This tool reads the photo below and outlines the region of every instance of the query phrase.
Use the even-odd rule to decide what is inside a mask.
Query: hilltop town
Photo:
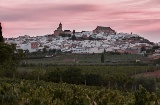
[[[160,56],[160,49],[159,47],[153,51],[153,47],[156,46],[160,46],[160,43],[156,43],[156,44],[136,34],[130,33],[117,33],[116,31],[109,27],[98,26],[92,31],[87,31],[77,32],[74,30],[72,31],[68,30],[64,30],[62,29],[62,25],[61,22],[56,30],[55,30],[53,34],[48,34],[48,35],[32,37],[28,35],[20,36],[16,38],[9,38],[5,39],[5,43],[12,44],[16,44],[16,49],[22,49],[25,51],[30,53],[35,52],[40,52],[46,50],[46,51],[53,50],[57,50],[63,53],[76,53],[80,54],[85,53],[101,53],[105,51],[108,52],[115,52],[133,54],[139,54],[144,55],[142,54],[148,53],[153,54],[152,57],[154,56],[155,57]]]

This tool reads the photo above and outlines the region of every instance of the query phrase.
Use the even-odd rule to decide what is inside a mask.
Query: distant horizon
[[[46,33],[42,34],[39,34],[35,35],[37,34],[33,35],[27,34],[18,35],[10,37],[5,37],[3,34],[4,38],[15,38],[20,36],[29,35],[31,37],[42,36],[47,35],[54,34],[54,30],[53,33],[48,33],[44,34]],[[117,33],[126,33],[131,34],[129,33],[136,34],[147,39],[147,37],[144,36],[133,32],[128,33],[130,32],[118,32],[115,30]],[[76,32],[89,31],[93,31],[94,29],[90,30],[79,30],[77,31],[75,30]],[[62,29],[64,30],[68,30],[72,31],[75,29],[70,30],[71,29]],[[148,39],[149,41],[154,42],[154,41],[153,41],[149,39]],[[98,26],[99,26],[101,25],[97,25],[95,28]],[[158,41],[159,43],[160,41],[160,40]],[[61,23],[62,23],[62,22],[61,21]],[[58,25],[57,26],[58,28]],[[105,26],[104,25],[104,27],[105,27]],[[108,27],[109,27],[109,26],[108,25]],[[2,26],[2,28],[3,28],[3,27]],[[112,28],[112,27],[111,26],[111,28]],[[55,30],[56,30],[56,29],[55,28]],[[2,29],[2,31],[3,31],[3,30]],[[155,43],[156,43],[157,42],[155,42]]]
[[[25,35],[34,36],[40,36],[49,34],[53,34],[60,22],[63,24],[63,30],[90,31],[94,30],[98,26],[110,27],[119,33],[121,32],[137,34],[153,42],[160,42],[160,0],[143,0],[139,1],[131,0],[119,0],[115,1],[109,0],[106,1],[102,0],[97,1],[97,0],[82,0],[76,0],[78,1],[70,0],[67,1],[63,0],[43,0],[39,1],[35,0],[36,1],[28,0],[3,0],[0,4],[0,21],[2,24],[3,32],[3,36],[7,38],[16,37]]]

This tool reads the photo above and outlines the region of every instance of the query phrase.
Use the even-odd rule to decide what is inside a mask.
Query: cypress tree
[[[2,27],[0,22],[0,42],[1,42],[5,41],[3,40],[2,31]]]
[[[76,30],[73,30],[73,34],[71,39],[74,40],[76,40],[75,31]]]
[[[101,56],[101,63],[104,63],[104,53],[102,53]]]

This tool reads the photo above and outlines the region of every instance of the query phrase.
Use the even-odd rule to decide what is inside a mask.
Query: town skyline
[[[159,42],[160,37],[159,32],[160,34],[160,4],[158,0],[144,0],[140,1],[126,0],[120,0],[116,1],[106,0],[108,1],[101,0],[98,2],[95,0],[88,0],[88,4],[83,0],[74,1],[72,0],[68,0],[67,3],[64,3],[64,0],[54,0],[56,1],[48,0],[37,1],[25,0],[7,0],[1,1],[0,8],[1,6],[0,15],[0,20],[2,24],[3,28],[3,37],[15,37],[23,35],[38,36],[55,33],[54,31],[59,23],[63,23],[63,29],[67,29],[73,31],[73,30],[80,31],[92,31],[95,27],[100,26],[111,27],[118,32],[130,33],[134,33],[146,38],[154,42]]]

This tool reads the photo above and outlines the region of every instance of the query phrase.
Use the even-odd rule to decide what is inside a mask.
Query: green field
[[[24,59],[25,64],[32,64],[39,65],[37,64],[50,65],[48,64],[57,65],[125,65],[129,64],[127,65],[132,65],[137,64],[136,61],[137,60],[143,61],[147,59],[146,57],[136,54],[118,54],[120,55],[116,54],[112,55],[113,54],[104,54],[104,63],[101,63],[101,54],[57,54],[50,58],[45,58],[44,55],[33,55],[27,56],[25,60]]]
[[[122,74],[130,76],[143,73],[148,72],[153,72],[160,69],[158,68],[160,67],[150,66],[49,66],[37,65],[39,66],[27,67],[20,67],[19,66],[18,71],[25,71],[40,70],[47,72],[49,72],[54,71],[58,69],[59,70],[66,70],[71,67],[77,68],[81,70],[82,73],[91,74],[91,73],[93,74],[97,74],[102,76],[109,75]]]

